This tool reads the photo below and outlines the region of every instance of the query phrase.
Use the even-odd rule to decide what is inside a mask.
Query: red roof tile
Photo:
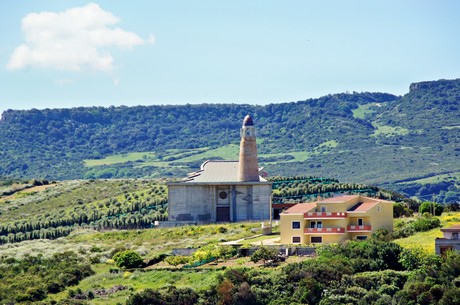
[[[288,209],[283,212],[283,213],[290,214],[302,214],[307,212],[311,210],[316,208],[316,203],[299,203]]]
[[[364,212],[369,210],[373,207],[377,205],[380,202],[378,201],[364,201],[352,211],[360,212]]]
[[[360,195],[342,195],[340,196],[332,197],[319,200],[318,203],[342,203],[359,196]]]

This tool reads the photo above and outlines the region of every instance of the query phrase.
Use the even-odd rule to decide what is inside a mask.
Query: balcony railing
[[[346,212],[307,212],[305,213],[304,214],[304,218],[307,219],[327,219],[338,218],[340,219],[348,217]]]
[[[343,234],[345,233],[345,229],[343,228],[336,228],[324,227],[322,228],[305,228],[304,231],[305,234]]]
[[[369,225],[364,225],[358,226],[360,225],[350,225],[348,226],[347,227],[347,231],[350,232],[356,232],[371,231],[371,226]]]

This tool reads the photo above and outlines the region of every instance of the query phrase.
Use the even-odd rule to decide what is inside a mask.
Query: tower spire
[[[240,148],[239,160],[238,177],[238,181],[244,182],[248,182],[259,181],[258,161],[255,131],[254,124],[252,119],[249,114],[244,118],[242,127],[240,133],[241,137]]]

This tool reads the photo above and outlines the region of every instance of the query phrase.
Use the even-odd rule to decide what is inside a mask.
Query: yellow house
[[[306,245],[318,244],[339,243],[351,239],[363,240],[369,238],[374,231],[383,228],[393,232],[393,206],[394,202],[357,195],[344,195],[333,197],[320,200],[310,203],[300,203],[288,209],[280,214],[280,218],[281,244],[308,244]]]

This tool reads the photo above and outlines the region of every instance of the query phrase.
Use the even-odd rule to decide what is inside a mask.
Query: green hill
[[[15,178],[61,180],[67,179],[181,177],[194,170],[206,159],[238,159],[239,127],[242,119],[248,113],[254,116],[259,142],[260,163],[272,175],[306,175],[330,177],[346,182],[380,185],[405,192],[410,195],[420,195],[423,184],[416,183],[408,189],[403,183],[429,177],[450,174],[456,177],[460,171],[459,156],[459,120],[460,80],[442,80],[412,84],[409,93],[401,97],[383,93],[358,93],[329,95],[316,99],[287,103],[271,104],[264,106],[228,104],[207,104],[174,106],[98,107],[63,109],[6,110],[0,121],[0,177]],[[449,180],[436,194],[441,201],[449,202],[460,200],[455,183]]]
[[[141,229],[154,227],[155,221],[161,221],[167,219],[167,189],[164,181],[156,179],[99,179],[97,180],[69,180],[57,183],[35,180],[31,183],[5,182],[0,187],[0,244],[15,243],[27,240],[44,239],[55,239],[68,235],[79,228],[94,229],[99,231],[121,229]],[[287,203],[304,202],[312,199],[316,199],[318,195],[327,196],[340,192],[365,194],[404,202],[411,207],[416,208],[412,202],[400,195],[362,184],[346,184],[332,179],[309,177],[273,177],[273,203]]]
[[[424,232],[416,233],[410,237],[389,242],[381,238],[321,247],[317,248],[317,257],[290,257],[278,267],[272,268],[253,264],[245,257],[224,258],[213,264],[195,268],[183,268],[166,264],[161,254],[169,254],[173,248],[202,247],[202,251],[217,247],[221,241],[248,238],[260,232],[260,223],[237,223],[200,226],[186,226],[174,228],[131,230],[118,230],[103,232],[81,229],[66,237],[55,240],[37,240],[0,246],[0,269],[2,277],[0,284],[0,302],[8,304],[223,304],[226,299],[228,304],[292,304],[296,302],[312,304],[457,304],[460,296],[458,288],[460,272],[458,266],[460,259],[458,254],[442,258],[433,254],[434,238],[440,236],[439,228]],[[139,253],[149,266],[137,269],[121,270],[114,264],[113,254],[128,249]],[[459,213],[448,213],[439,218],[441,225],[450,225],[459,221]],[[394,223],[403,222],[407,223],[415,219],[397,219]],[[165,302],[157,301],[164,298]]]

